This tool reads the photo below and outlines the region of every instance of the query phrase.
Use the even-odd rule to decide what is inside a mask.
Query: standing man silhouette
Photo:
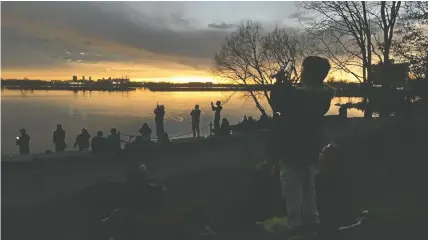
[[[217,101],[215,107],[212,101],[211,103],[212,111],[215,111],[214,124],[214,132],[215,134],[219,132],[220,130],[220,124],[221,112],[223,108],[220,101]]]
[[[327,59],[322,58],[315,56],[311,56],[304,59],[302,66],[301,81],[304,87],[294,88],[296,87],[284,88],[285,93],[275,99],[273,108],[279,113],[275,129],[274,156],[278,157],[278,161],[280,172],[280,179],[282,187],[282,191],[286,200],[286,206],[288,215],[287,224],[287,235],[299,235],[302,230],[316,226],[319,222],[314,182],[314,165],[320,151],[321,135],[323,124],[323,117],[330,107],[331,100],[334,94],[334,91],[322,83],[330,70],[330,65]]]
[[[200,136],[200,118],[201,112],[199,108],[199,105],[195,105],[195,108],[191,111],[190,115],[192,120],[192,125],[193,137],[194,139],[197,135],[198,139]]]

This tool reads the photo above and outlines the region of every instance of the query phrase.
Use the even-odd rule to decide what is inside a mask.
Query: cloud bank
[[[205,19],[196,15],[186,14],[198,10],[197,5],[188,7],[190,3],[168,2],[123,3],[119,2],[4,2],[1,9],[1,34],[2,60],[1,65],[3,73],[17,72],[23,69],[28,70],[40,71],[55,68],[57,72],[64,71],[70,71],[84,64],[95,66],[105,63],[108,67],[96,69],[102,71],[113,67],[115,62],[121,65],[130,65],[174,71],[181,69],[188,71],[205,71],[211,66],[214,53],[220,48],[221,44],[230,31],[234,29],[239,22],[235,20]]]

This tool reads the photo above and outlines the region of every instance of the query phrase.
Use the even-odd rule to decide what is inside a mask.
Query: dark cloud
[[[53,64],[63,61],[102,61],[111,60],[134,61],[151,61],[155,59],[145,59],[143,55],[124,52],[123,49],[129,49],[148,53],[147,58],[153,58],[157,56],[172,56],[175,62],[198,68],[204,63],[210,63],[213,56],[220,46],[228,32],[220,31],[188,29],[190,21],[178,13],[162,17],[142,14],[126,4],[116,3],[82,2],[7,2],[2,4],[2,66],[25,66],[43,64]],[[78,54],[82,52],[86,53],[84,55]]]
[[[306,16],[306,13],[302,11],[299,11],[295,12],[289,15],[289,18],[292,19],[296,19],[304,21],[310,21],[315,19],[315,17],[311,16]]]
[[[223,29],[221,30],[228,29],[232,29],[236,27],[236,25],[234,24],[229,24],[222,22],[224,23],[219,24],[215,24],[215,23],[208,24],[209,29],[210,28],[217,29]]]

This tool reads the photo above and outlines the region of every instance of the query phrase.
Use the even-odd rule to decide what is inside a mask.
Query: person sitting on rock
[[[223,136],[229,136],[231,130],[229,121],[225,118],[223,118],[222,121],[220,129],[220,135]]]
[[[174,210],[166,209],[164,203],[166,188],[162,182],[152,177],[146,166],[142,164],[131,170],[128,176],[128,193],[123,206],[113,211],[109,217],[102,221],[111,231],[111,237],[119,237],[118,235],[126,234],[127,239],[139,239],[139,237],[168,237],[176,239],[178,237],[188,237],[196,231],[208,231],[204,229],[197,229],[197,224],[206,226],[207,221],[199,215],[197,211],[189,209],[176,209]],[[124,219],[127,219],[126,223],[124,223]],[[214,232],[210,231],[211,235]]]
[[[112,128],[108,137],[109,143],[110,141],[111,150],[116,153],[120,152],[121,150],[121,145],[120,134],[117,130],[116,128]]]
[[[146,124],[145,122],[139,130],[140,135],[141,133],[142,139],[143,141],[147,140],[149,141],[151,140],[151,136],[152,130],[147,123]]]
[[[105,153],[107,152],[109,147],[109,143],[107,138],[103,137],[103,133],[102,131],[98,131],[97,134],[97,136],[92,138],[91,143],[92,148],[92,152],[96,154]]]
[[[74,145],[75,149],[76,147],[80,150],[78,151],[86,151],[89,149],[90,145],[89,139],[91,138],[91,137],[86,128],[83,128],[81,134],[79,134],[76,138],[76,140]]]

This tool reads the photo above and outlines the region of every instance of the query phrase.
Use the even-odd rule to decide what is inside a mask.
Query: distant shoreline
[[[234,92],[257,91],[262,91],[261,87],[180,87],[131,87],[127,86],[121,87],[77,87],[63,86],[59,87],[45,86],[30,87],[16,86],[2,86],[1,90],[13,90],[36,91],[60,91],[58,90],[67,91],[125,91],[134,91],[137,89],[141,89],[143,88],[153,92]],[[362,94],[355,92],[348,92],[336,91],[336,97],[362,97]]]
[[[25,86],[2,86],[1,89],[4,90],[4,89],[11,90],[30,90],[28,91],[35,90],[56,90],[77,91],[135,91],[137,87],[127,87],[129,86],[121,87],[109,87],[89,86],[81,86],[77,87],[67,86],[34,86],[29,87]]]

